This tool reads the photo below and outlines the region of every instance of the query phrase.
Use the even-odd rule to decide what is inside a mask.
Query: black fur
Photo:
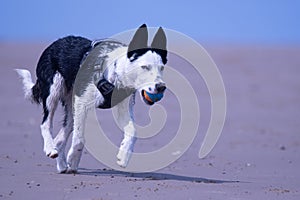
[[[165,65],[167,62],[167,39],[165,34],[162,28],[160,27],[155,35],[151,44],[151,47],[153,50],[154,51],[161,56],[162,60],[162,61]]]
[[[130,43],[129,44],[128,48],[127,57],[130,58],[138,51],[141,49],[147,48],[148,46],[148,33],[147,26],[144,24],[140,26],[135,33]]]
[[[166,51],[167,41],[166,36],[162,28],[160,27],[154,37],[152,43],[150,47],[148,47],[148,33],[147,26],[144,24],[139,27],[139,28],[136,32],[131,41],[128,47],[127,57],[133,61],[144,54],[149,50],[156,53],[161,56],[163,64],[167,64],[167,49]]]
[[[89,51],[91,47],[91,41],[82,37],[69,36],[59,39],[51,44],[42,54],[38,62],[36,70],[37,79],[36,83],[32,89],[33,99],[37,104],[42,102],[44,110],[44,114],[43,123],[47,118],[49,112],[46,105],[46,100],[49,95],[50,86],[52,85],[54,77],[57,71],[63,76],[65,84],[67,91],[71,90],[80,66],[81,61],[85,54],[85,53]]]
[[[167,51],[165,50],[152,48],[150,47],[146,47],[148,48],[143,48],[135,50],[134,49],[131,53],[131,57],[129,57],[131,62],[132,62],[137,59],[148,51],[149,51],[149,50],[158,54],[162,59],[163,64],[166,64],[167,62]]]

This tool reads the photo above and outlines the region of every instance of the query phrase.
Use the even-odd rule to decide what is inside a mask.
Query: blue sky
[[[0,36],[0,40],[18,40],[39,41],[43,40],[48,41],[71,34],[84,36],[93,39],[107,37],[126,30],[135,28],[145,22],[150,26],[161,26],[181,32],[201,42],[212,42],[216,43],[220,42],[249,43],[279,43],[300,44],[300,1],[294,0],[276,0],[272,1],[264,0],[246,0],[194,1],[175,1],[152,0],[148,1],[136,0],[116,1],[108,0],[104,1],[96,0],[53,0],[49,1],[33,0],[20,1],[14,0],[6,0],[0,2],[0,21],[1,25]]]

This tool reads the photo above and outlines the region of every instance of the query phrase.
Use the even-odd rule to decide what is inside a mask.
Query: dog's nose
[[[156,85],[155,83],[155,88],[158,93],[161,93],[165,91],[166,87],[165,83],[157,83]]]

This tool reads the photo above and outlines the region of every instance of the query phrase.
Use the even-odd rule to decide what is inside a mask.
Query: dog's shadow
[[[168,180],[183,181],[187,182],[204,183],[220,184],[225,183],[238,183],[241,181],[226,180],[210,179],[199,177],[195,177],[178,175],[165,173],[151,172],[139,173],[135,173],[119,171],[103,168],[105,169],[92,169],[80,168],[79,171],[78,175],[102,176],[108,176],[113,177],[117,176],[122,177],[127,177],[132,178],[136,181],[141,180],[145,181],[146,180]]]

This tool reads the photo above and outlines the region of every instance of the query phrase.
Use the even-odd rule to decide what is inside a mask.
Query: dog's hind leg
[[[129,97],[117,105],[117,113],[118,111],[117,119],[120,126],[123,127],[124,135],[124,137],[119,148],[119,151],[117,155],[117,164],[122,167],[126,167],[127,166],[133,151],[134,145],[136,141],[136,131],[134,125],[133,115],[133,111],[134,101],[135,95],[134,94]]]
[[[67,141],[73,129],[73,119],[72,106],[72,102],[71,91],[65,99],[63,104],[65,112],[65,117],[64,121],[63,126],[54,140],[54,148],[56,149],[58,153],[58,157],[56,158],[57,164],[57,171],[60,173],[65,173],[67,170],[67,165],[65,153],[65,149]]]
[[[53,81],[53,83],[50,88],[48,97],[44,98],[43,101],[44,116],[43,121],[40,127],[41,128],[41,132],[44,142],[44,151],[48,157],[52,158],[56,158],[58,155],[58,153],[56,149],[54,149],[54,145],[52,135],[53,121],[53,117],[59,101],[61,95],[62,87],[62,79],[61,75],[58,73],[54,76]]]
[[[47,156],[53,158],[57,157],[57,153],[53,148],[52,128],[52,124],[54,111],[53,110],[49,110],[45,104],[44,107],[44,116],[43,121],[40,127],[41,129],[41,134],[43,138],[44,143],[44,147],[43,149],[46,155]]]

